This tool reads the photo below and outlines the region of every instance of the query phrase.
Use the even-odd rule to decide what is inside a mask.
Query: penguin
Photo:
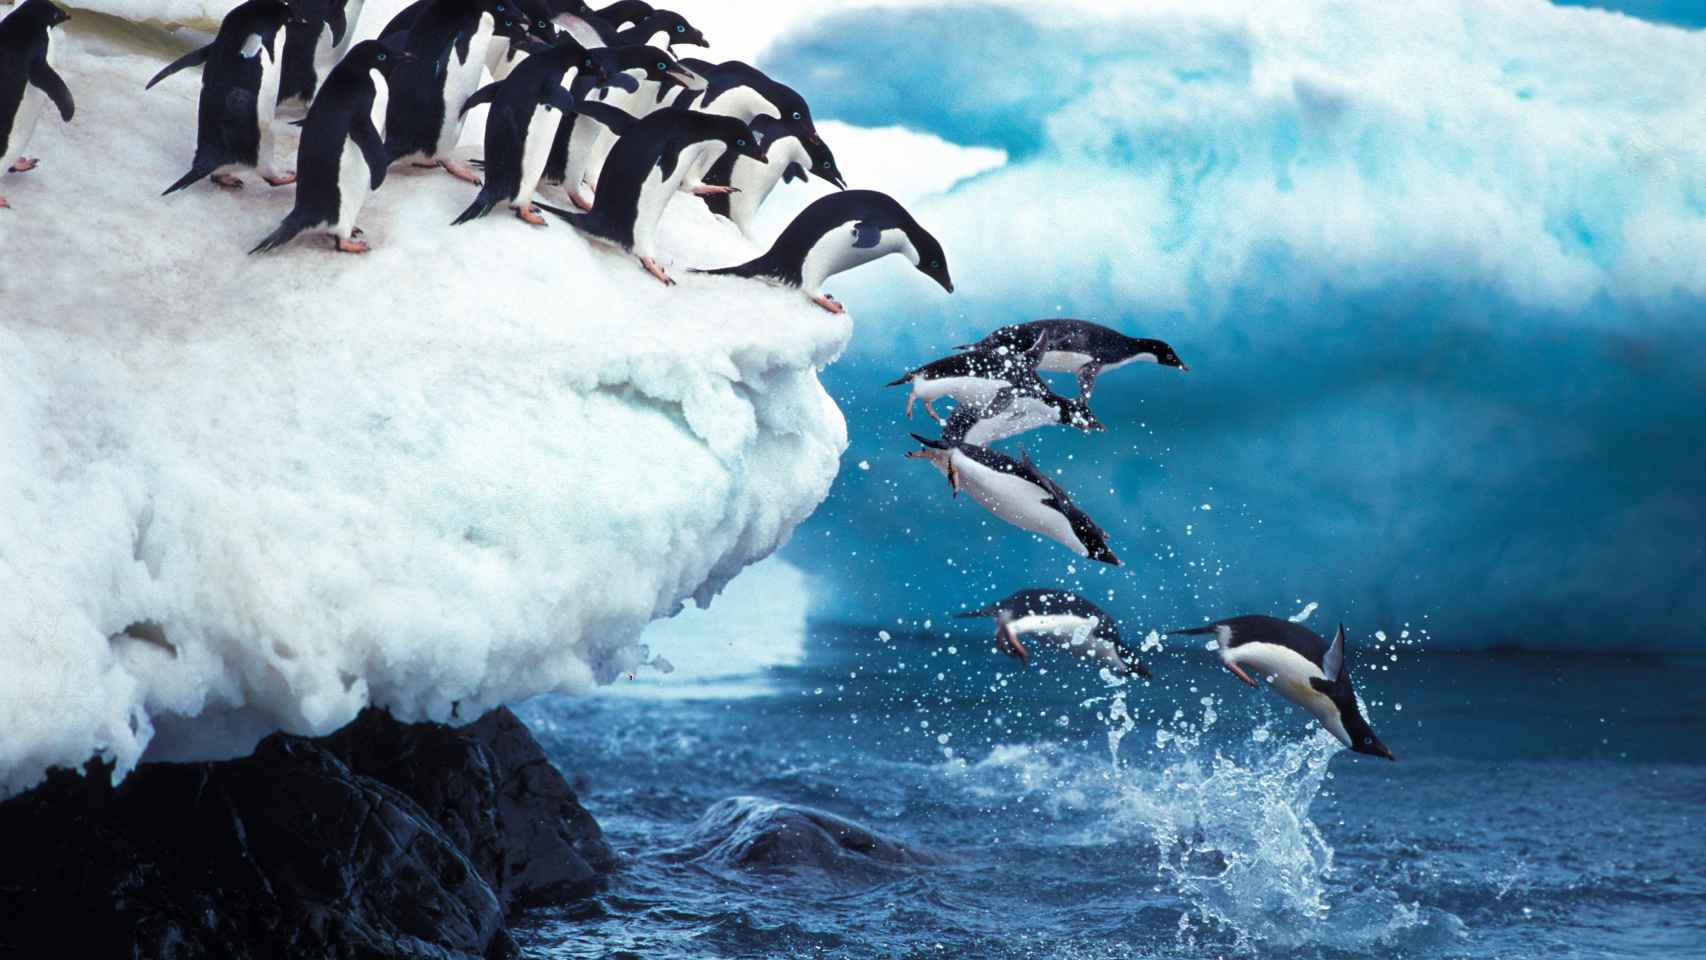
[[[1064,398],[1052,392],[1042,380],[1033,373],[1029,378],[1013,386],[1001,388],[987,404],[964,404],[957,406],[944,427],[942,441],[987,446],[1042,426],[1064,425],[1086,432],[1103,432],[1106,428],[1092,413],[1085,397]]]
[[[393,163],[407,159],[419,167],[439,167],[456,177],[479,186],[481,180],[468,165],[450,155],[460,140],[463,118],[460,109],[477,88],[485,65],[486,47],[495,34],[518,38],[529,26],[511,0],[425,0],[401,11],[381,32],[381,38],[403,33],[412,59],[393,73],[384,129],[387,150]]]
[[[906,418],[912,419],[915,402],[921,401],[927,413],[940,425],[948,421],[934,409],[933,402],[946,397],[954,399],[957,404],[987,405],[993,401],[999,392],[1034,378],[1035,356],[999,347],[991,351],[970,351],[949,356],[913,369],[886,386],[911,385],[906,406]]]
[[[605,88],[591,93],[592,98],[635,116],[645,115],[655,111],[646,107],[644,97],[640,97],[641,106],[632,111],[621,107],[622,103],[633,104],[641,89],[639,76],[652,77],[658,64],[663,64],[667,78],[676,78],[688,83],[703,82],[684,69],[679,60],[662,48],[638,45],[588,48],[611,76]],[[608,128],[588,117],[577,116],[570,122],[567,117],[559,127],[542,179],[545,184],[563,186],[573,205],[588,212],[593,204],[579,189],[570,189],[566,184],[573,182],[577,187],[585,175],[592,146]],[[619,90],[628,96],[612,93]]]
[[[1245,668],[1267,677],[1275,690],[1291,702],[1310,712],[1336,739],[1355,752],[1397,760],[1361,715],[1346,665],[1345,630],[1341,622],[1330,644],[1302,624],[1263,615],[1243,615],[1197,627],[1169,630],[1168,635],[1214,635],[1222,664],[1243,682],[1253,687],[1258,685]]]
[[[834,167],[832,155],[825,165],[808,150],[799,128],[766,115],[759,115],[748,123],[766,145],[768,160],[762,164],[734,153],[725,152],[705,173],[703,180],[706,184],[730,186],[731,192],[709,194],[703,198],[712,213],[731,220],[747,239],[755,239],[752,229],[757,211],[779,182],[804,181],[812,174],[844,190],[846,184]]]
[[[1189,368],[1168,344],[1160,340],[1130,337],[1103,325],[1081,320],[1060,318],[1039,320],[1001,327],[976,343],[955,347],[962,350],[989,350],[1000,346],[1028,350],[1040,341],[1043,349],[1038,365],[1039,371],[1072,373],[1076,375],[1081,395],[1088,395],[1100,373],[1136,362],[1150,362],[1188,372]]]
[[[924,448],[906,454],[908,459],[925,459],[945,475],[955,496],[962,490],[1002,520],[1062,544],[1079,556],[1116,566],[1122,563],[1107,545],[1105,532],[1073,504],[1066,492],[1032,463],[1022,447],[1018,461],[988,448],[963,443],[953,444],[912,435]]]
[[[577,96],[564,86],[566,73],[587,74],[594,83],[606,79],[597,59],[571,37],[564,37],[548,48],[531,54],[505,80],[488,85],[475,93],[462,108],[464,112],[480,103],[491,103],[485,127],[485,183],[475,200],[452,224],[457,226],[485,215],[501,201],[508,200],[519,219],[539,227],[547,223],[531,202],[560,123],[565,116],[573,116],[578,106]]]
[[[296,16],[284,0],[246,0],[227,13],[213,41],[166,66],[145,85],[147,90],[179,70],[199,64],[204,65],[198,109],[197,145],[190,170],[162,193],[168,195],[207,177],[226,189],[240,189],[244,184],[233,171],[257,168],[263,180],[275,188],[295,182],[296,173],[278,171],[272,127],[281,75],[279,33]]]
[[[845,309],[837,300],[821,291],[821,284],[830,276],[893,253],[901,254],[951,294],[954,288],[941,245],[900,204],[884,193],[868,190],[849,190],[823,196],[803,209],[783,231],[765,254],[744,264],[695,272],[763,279],[802,289],[810,300],[833,314],[845,313]]]
[[[615,2],[591,12],[613,28],[620,29],[638,24],[654,12],[654,7],[643,0],[619,0]]]
[[[524,58],[529,48],[528,42],[495,35],[488,44],[486,67],[494,82],[502,82]],[[540,0],[516,0],[517,16],[526,22],[528,36],[539,43],[549,45],[556,41],[558,32],[553,16]]]
[[[75,112],[74,100],[64,80],[54,69],[53,31],[70,18],[69,14],[48,0],[26,0],[0,23],[0,173],[32,171],[40,161],[22,155],[30,140],[44,104],[50,100],[58,110],[64,122],[70,122]],[[0,209],[10,207],[4,197],[0,195]]]
[[[277,102],[282,105],[295,100],[307,105],[311,102],[321,80],[337,61],[335,53],[342,46],[349,26],[345,0],[293,0],[293,6],[300,18],[287,23],[281,61],[281,75]]]
[[[584,102],[579,109],[582,116],[592,116],[616,130],[620,136],[606,164],[604,183],[590,212],[576,213],[540,204],[541,208],[569,222],[579,230],[630,251],[650,274],[668,286],[675,282],[656,261],[656,230],[666,205],[682,187],[686,174],[700,150],[733,150],[763,160],[765,151],[745,122],[691,111],[668,111],[637,119],[610,106]]]
[[[1151,672],[1123,642],[1117,622],[1097,605],[1068,590],[1031,588],[1020,590],[986,607],[954,614],[959,619],[994,618],[996,626],[996,642],[999,649],[1009,656],[1028,663],[1029,653],[1022,640],[1024,634],[1033,634],[1052,639],[1063,649],[1100,663],[1116,676],[1152,679]]]
[[[673,54],[679,55],[674,48],[679,45],[709,47],[708,42],[701,31],[680,14],[666,9],[653,9],[624,28],[618,28],[618,24],[596,14],[584,19],[597,30],[605,46],[649,45],[667,49]]]
[[[384,112],[376,103],[397,67],[412,57],[398,37],[356,43],[329,74],[310,107],[304,125],[298,153],[299,182],[294,207],[277,229],[248,252],[252,254],[273,250],[287,243],[303,230],[324,228],[333,236],[333,248],[346,253],[365,253],[370,249],[354,223],[369,193],[381,187],[390,163],[377,124]]]

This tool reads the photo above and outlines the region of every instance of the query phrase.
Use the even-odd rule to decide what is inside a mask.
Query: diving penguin
[[[1024,635],[1039,635],[1066,651],[1098,662],[1116,676],[1152,677],[1150,671],[1140,661],[1136,653],[1124,645],[1116,620],[1095,604],[1067,590],[1031,588],[1020,590],[986,607],[954,614],[959,619],[994,618],[997,646],[1009,656],[1028,662],[1029,652],[1023,642]]]

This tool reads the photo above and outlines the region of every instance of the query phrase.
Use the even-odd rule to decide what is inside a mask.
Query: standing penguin
[[[278,104],[296,101],[306,104],[311,102],[321,81],[337,61],[335,51],[342,46],[348,27],[346,0],[292,0],[298,19],[286,24],[278,96]],[[353,0],[358,6],[357,14],[361,0]]]
[[[1019,383],[999,390],[987,404],[958,404],[944,427],[942,438],[944,442],[986,446],[1043,426],[1056,425],[1068,426],[1086,432],[1101,432],[1107,428],[1091,413],[1086,397],[1065,398],[1053,393],[1042,380],[1033,373]]]
[[[602,187],[590,212],[580,213],[539,205],[584,232],[630,251],[647,271],[666,285],[675,283],[656,261],[656,229],[667,204],[681,188],[694,159],[703,150],[734,150],[762,160],[766,153],[745,122],[691,111],[664,111],[638,120],[604,104],[582,103],[580,114],[594,117],[618,132],[619,138],[606,164]],[[700,187],[700,191],[726,189]]]
[[[741,265],[695,272],[763,279],[802,289],[813,302],[833,313],[843,313],[846,309],[836,300],[821,291],[821,284],[830,276],[896,252],[908,258],[917,269],[938,282],[950,294],[954,290],[941,245],[899,203],[884,193],[868,190],[849,190],[824,196],[806,207],[782,232],[764,255]]]
[[[50,99],[67,123],[73,118],[75,107],[71,93],[53,65],[53,30],[70,16],[48,0],[27,0],[0,22],[0,173],[30,171],[40,162],[21,155],[31,138],[43,105]],[[0,209],[10,206],[0,195]]]
[[[1088,395],[1100,373],[1136,362],[1148,362],[1189,370],[1170,345],[1160,340],[1130,337],[1100,324],[1076,319],[1046,319],[1001,327],[976,343],[957,347],[963,350],[989,350],[1004,346],[1024,350],[1040,345],[1042,350],[1037,369],[1041,371],[1074,373],[1077,377],[1081,395]]]
[[[947,397],[959,404],[985,405],[993,401],[1000,391],[1035,378],[1036,355],[1002,348],[989,351],[970,351],[943,358],[913,369],[886,386],[911,385],[906,406],[906,418],[912,419],[915,402],[922,401],[926,412],[941,425],[948,421],[933,408],[934,401]]]
[[[706,78],[706,89],[688,99],[677,98],[674,103],[705,112],[735,117],[751,123],[756,117],[773,117],[796,136],[811,160],[806,167],[843,189],[847,186],[837,173],[833,155],[817,131],[809,107],[803,97],[790,87],[773,79],[759,69],[741,61],[729,60],[715,65],[692,60],[692,67]],[[699,173],[707,182],[719,184],[727,182],[702,169]]]
[[[1098,661],[1116,676],[1137,676],[1150,679],[1151,674],[1135,653],[1123,644],[1117,621],[1097,605],[1068,590],[1031,588],[1020,590],[986,607],[955,614],[960,619],[994,618],[996,626],[996,643],[1003,653],[1022,661],[1028,661],[1029,653],[1022,641],[1023,635],[1034,634],[1053,639],[1065,650]]]
[[[461,108],[477,88],[485,63],[487,45],[494,35],[518,36],[527,26],[509,0],[427,0],[402,10],[381,32],[381,38],[404,33],[411,60],[394,73],[384,127],[387,149],[394,163],[406,159],[421,167],[441,167],[453,176],[478,185],[481,179],[469,166],[451,155],[460,138],[463,121]]]
[[[730,186],[731,192],[706,195],[704,199],[712,213],[730,219],[745,236],[753,240],[752,227],[757,211],[779,182],[805,181],[811,173],[845,190],[846,185],[830,158],[826,165],[807,148],[805,136],[798,127],[766,115],[759,115],[748,123],[765,144],[768,160],[763,163],[727,151],[706,172],[703,179],[706,184]]]
[[[1019,460],[984,447],[931,440],[916,434],[912,435],[924,448],[907,454],[907,459],[925,459],[945,475],[955,496],[964,489],[977,502],[1008,523],[1056,541],[1082,557],[1117,566],[1121,563],[1106,543],[1106,535],[1085,513],[1074,505],[1065,491],[1033,464],[1021,447]]]
[[[251,254],[279,248],[305,229],[325,228],[334,238],[334,248],[347,253],[367,253],[369,246],[357,237],[355,221],[369,193],[380,188],[390,163],[376,124],[376,101],[399,64],[411,56],[400,42],[371,40],[355,44],[328,76],[310,108],[303,127],[298,156],[299,183],[293,208],[278,228],[251,250]]]
[[[574,115],[578,105],[576,96],[565,85],[565,74],[587,74],[594,83],[606,79],[593,56],[578,42],[566,36],[547,49],[532,53],[504,79],[478,90],[461,108],[465,111],[481,103],[491,103],[486,122],[484,167],[487,177],[476,199],[452,224],[459,225],[485,215],[500,202],[508,199],[518,218],[539,227],[547,224],[531,200],[563,117]]]
[[[179,70],[199,64],[204,65],[198,109],[197,143],[191,170],[163,192],[167,195],[208,177],[221,187],[237,189],[244,185],[233,171],[257,168],[263,180],[275,187],[295,182],[296,174],[278,171],[272,128],[281,74],[278,37],[283,26],[295,17],[290,7],[281,0],[247,0],[227,13],[213,41],[166,66],[147,83],[146,90]]]
[[[1264,615],[1243,615],[1196,627],[1168,631],[1169,635],[1214,635],[1222,665],[1251,687],[1259,686],[1244,668],[1267,676],[1275,690],[1291,702],[1310,712],[1332,736],[1355,752],[1396,760],[1361,715],[1346,664],[1344,626],[1340,624],[1331,644],[1301,624]]]

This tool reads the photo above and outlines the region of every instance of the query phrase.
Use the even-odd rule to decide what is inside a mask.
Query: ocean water
[[[1689,681],[1705,660],[1438,653],[1397,640],[1353,654],[1353,673],[1373,724],[1400,762],[1351,755],[1273,694],[1241,687],[1200,644],[1173,637],[1148,653],[1157,680],[1119,687],[1078,661],[1039,654],[1027,669],[992,652],[988,637],[959,623],[890,629],[815,624],[797,663],[736,677],[643,677],[613,695],[532,700],[521,712],[622,853],[622,866],[602,895],[575,907],[532,914],[517,932],[529,957],[1453,958],[1706,957],[1706,694]],[[932,862],[889,866],[849,854],[837,865],[754,873],[707,852],[695,823],[712,804],[737,795],[812,806],[849,818],[913,847]]]

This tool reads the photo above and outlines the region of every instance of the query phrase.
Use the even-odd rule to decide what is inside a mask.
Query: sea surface
[[[1706,958],[1706,703],[1699,659],[1436,653],[1394,641],[1353,651],[1353,676],[1373,724],[1400,762],[1352,755],[1269,691],[1243,688],[1195,638],[1171,638],[1148,654],[1156,681],[1119,685],[1080,661],[1039,651],[1028,668],[992,652],[986,629],[812,626],[796,662],[739,676],[644,676],[607,695],[532,700],[520,711],[623,855],[620,869],[602,895],[570,909],[533,913],[517,932],[529,957],[1450,958]],[[850,818],[916,849],[933,863],[889,866],[850,854],[836,867],[753,872],[709,853],[696,821],[714,803],[737,795],[807,805]]]

